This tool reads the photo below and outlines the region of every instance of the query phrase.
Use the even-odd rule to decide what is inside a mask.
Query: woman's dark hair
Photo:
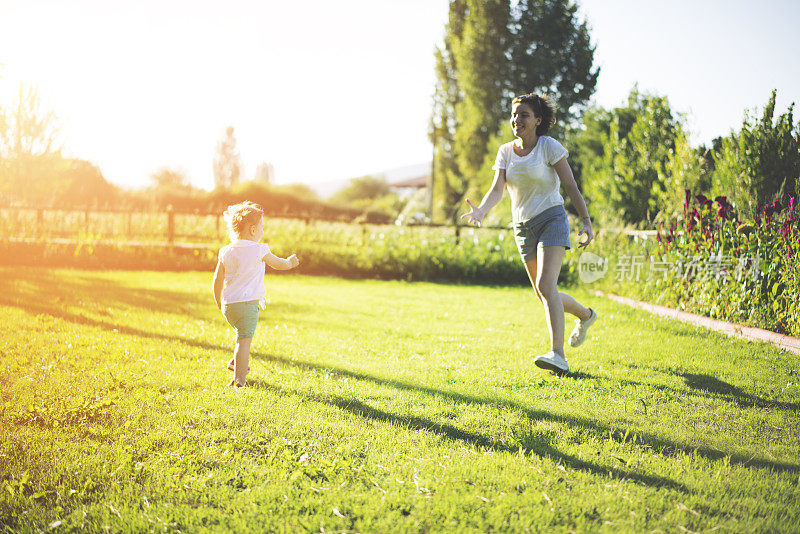
[[[533,111],[535,116],[543,118],[536,130],[536,134],[539,136],[545,135],[555,122],[555,104],[545,95],[540,95],[533,93],[518,96],[513,100],[512,104],[523,103],[529,106]]]

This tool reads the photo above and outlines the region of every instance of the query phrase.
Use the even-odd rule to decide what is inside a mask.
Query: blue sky
[[[323,182],[429,161],[431,152],[427,132],[433,86],[433,50],[442,38],[448,0],[306,0],[300,4],[283,0],[213,2],[206,0],[141,0],[135,3],[94,0],[0,0],[0,104],[8,105],[21,81],[38,86],[43,104],[58,116],[64,153],[96,162],[110,181],[132,187],[147,185],[149,175],[161,167],[183,169],[195,185],[211,187],[213,152],[227,125],[234,125],[247,176],[262,162],[273,162],[279,182]],[[668,96],[675,110],[685,113],[696,144],[739,128],[745,108],[763,106],[772,88],[778,88],[778,108],[784,111],[791,101],[800,101],[800,40],[795,36],[800,17],[800,2],[768,0],[758,4],[733,1],[677,0],[669,3],[613,0],[584,0],[580,12],[590,23],[601,73],[594,101],[606,107],[621,104],[636,81],[641,89]]]
[[[694,143],[707,143],[714,138],[741,127],[745,108],[763,107],[774,87],[778,90],[777,109],[784,112],[792,101],[800,103],[800,2],[789,0],[766,0],[759,2],[698,0],[665,2],[614,0],[583,0],[580,12],[589,22],[596,47],[596,62],[602,69],[594,99],[598,104],[608,107],[622,104],[634,83],[638,82],[640,89],[668,96],[674,110],[685,113]]]

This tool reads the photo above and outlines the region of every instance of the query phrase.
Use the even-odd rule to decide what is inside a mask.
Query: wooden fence
[[[71,242],[77,239],[136,245],[146,242],[151,245],[205,247],[227,239],[225,223],[220,213],[181,212],[172,210],[160,212],[135,211],[115,209],[79,209],[36,207],[1,207],[0,212],[0,238],[16,241],[28,241]],[[474,226],[431,223],[403,226],[408,229],[437,229],[443,232],[451,232],[457,245],[460,241],[462,232],[467,229],[480,232],[510,230],[509,226]],[[270,219],[268,224],[289,221],[306,225],[320,224],[360,226],[364,234],[376,228],[395,228],[391,225],[288,217],[284,219]],[[621,232],[633,237],[647,238],[656,235],[656,230],[602,229],[601,232]]]

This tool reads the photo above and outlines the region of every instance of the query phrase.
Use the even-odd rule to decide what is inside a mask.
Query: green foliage
[[[564,127],[573,123],[581,114],[586,103],[594,92],[600,68],[593,68],[595,49],[591,45],[589,32],[586,21],[579,21],[577,16],[578,4],[570,1],[536,0],[520,0],[513,3],[510,27],[511,31],[509,51],[510,63],[510,83],[506,88],[510,96],[530,92],[546,93],[553,96],[558,104],[557,123],[552,135],[558,136]]]
[[[65,158],[57,145],[57,119],[53,113],[44,109],[37,88],[21,84],[17,98],[8,111],[0,106],[0,201],[7,204],[76,206],[85,207],[105,207],[117,201],[119,190],[105,180],[99,168],[90,162],[78,159]]]
[[[752,225],[743,225],[733,206],[722,195],[716,198],[717,207],[703,195],[696,195],[692,200],[687,189],[685,211],[686,217],[673,222],[663,236],[659,235],[658,244],[652,253],[657,257],[670,257],[683,266],[692,261],[701,262],[699,271],[670,272],[668,278],[654,282],[652,291],[658,293],[669,287],[672,302],[709,316],[753,325],[789,335],[800,336],[800,265],[797,260],[800,249],[800,215],[797,211],[793,196],[789,207],[781,206],[779,202],[763,208]]]
[[[463,104],[464,92],[461,86],[461,70],[472,66],[458,64],[459,57],[469,54],[462,54],[460,47],[470,13],[468,0],[451,0],[449,6],[449,15],[446,27],[443,46],[435,51],[435,62],[436,84],[434,93],[431,125],[429,131],[434,150],[432,171],[434,219],[456,222],[461,203],[469,185],[469,177],[460,170],[458,161],[459,155],[456,138],[460,127],[457,113],[465,111]],[[470,42],[474,44],[481,27],[481,20],[472,23]],[[480,95],[476,95],[471,106],[465,109],[474,108],[480,101]],[[488,64],[484,68],[499,68],[498,64]],[[479,117],[470,120],[473,128]],[[476,156],[464,156],[460,158],[472,159]],[[461,136],[462,143],[466,140]]]
[[[569,162],[577,184],[587,202],[592,201],[583,184],[584,175],[590,176],[591,172],[602,167],[602,160],[604,152],[605,141],[609,135],[614,112],[595,105],[588,108],[583,115],[583,119],[579,127],[573,127],[568,130],[562,143],[569,152]]]
[[[722,196],[716,197],[716,205],[700,193],[692,198],[687,190],[684,214],[661,225],[658,234],[652,239],[631,239],[621,234],[601,235],[593,246],[593,252],[609,259],[609,272],[603,280],[593,283],[593,287],[727,321],[765,329],[794,336],[800,336],[800,221],[795,198],[788,207],[775,204],[759,208],[760,215],[751,223],[742,221],[733,206]]]
[[[163,167],[152,174],[151,179],[155,187],[171,187],[183,189],[190,189],[191,186],[186,173],[180,170]]]
[[[358,218],[365,218],[364,210],[323,201],[307,186],[300,184],[277,186],[259,182],[245,181],[230,189],[218,188],[210,192],[200,190],[179,188],[158,188],[156,196],[149,191],[137,192],[127,192],[120,196],[120,204],[127,207],[142,210],[164,209],[169,206],[178,211],[189,212],[223,212],[229,205],[248,200],[258,203],[263,207],[266,215],[272,217],[291,217],[311,219],[353,221]],[[392,217],[378,212],[366,214],[366,222],[383,223],[391,221]]]
[[[357,200],[372,200],[384,196],[390,192],[390,188],[384,176],[375,176],[367,175],[351,179],[347,186],[336,193],[331,199],[332,201],[348,203]]]
[[[672,217],[681,212],[684,205],[684,191],[688,189],[697,193],[708,193],[711,183],[711,171],[706,160],[700,150],[692,147],[688,142],[687,134],[680,128],[676,133],[674,151],[668,154],[666,164],[657,167],[659,173],[658,180],[662,186],[658,202],[659,212],[666,218]]]
[[[348,277],[371,277],[412,280],[429,280],[486,284],[529,284],[527,276],[518,255],[512,232],[506,229],[355,224],[265,218],[265,240],[278,255],[297,253],[301,260],[300,272],[312,274],[330,274]],[[26,265],[44,265],[115,269],[212,270],[220,247],[227,243],[226,228],[218,217],[180,213],[172,213],[176,243],[194,243],[186,246],[165,246],[168,215],[148,213],[94,213],[45,211],[40,222],[35,211],[0,210],[0,263]],[[560,285],[570,285],[576,280],[576,271],[564,263],[559,280]],[[54,238],[72,238],[67,242],[58,242]]]
[[[457,37],[454,49],[454,59],[458,69],[458,85],[463,97],[455,108],[455,120],[456,124],[453,149],[460,174],[466,178],[466,183],[471,184],[479,179],[477,174],[486,155],[487,142],[497,131],[507,112],[503,106],[504,80],[508,79],[506,51],[507,27],[509,19],[509,0],[467,0],[466,5],[467,11],[462,34]]]
[[[531,355],[548,348],[544,310],[529,288],[476,287],[295,276],[267,277],[270,303],[260,319],[253,345],[249,390],[224,390],[234,339],[209,293],[210,273],[111,272],[1,268],[0,273],[0,382],[3,386],[0,407],[0,528],[13,532],[286,532],[512,532],[793,531],[800,520],[798,477],[800,470],[800,357],[771,347],[729,339],[576,291],[572,295],[601,313],[584,346],[567,354],[574,374],[558,378],[531,365]]]
[[[627,108],[618,108],[610,112],[596,111],[589,115],[590,126],[586,130],[586,140],[579,141],[582,177],[582,185],[593,202],[592,207],[593,212],[606,212],[608,217],[617,218],[627,223],[638,223],[652,220],[658,212],[668,208],[673,200],[664,180],[670,167],[670,175],[686,164],[688,147],[680,146],[681,155],[675,156],[676,142],[683,137],[681,120],[672,113],[666,97],[642,95],[635,86],[630,95]],[[601,141],[598,147],[598,133]]]
[[[52,112],[44,110],[36,88],[31,86],[20,84],[18,96],[9,109],[0,108],[0,195],[4,195],[8,201],[25,202],[33,202],[52,201],[60,188],[51,183],[53,174],[63,170],[64,159],[61,155],[57,146],[57,134],[56,117]]]
[[[477,174],[477,178],[468,191],[467,197],[476,202],[489,190],[495,174],[493,167],[499,147],[509,139],[513,138],[513,132],[509,121],[503,121],[499,133],[491,137],[487,143],[486,152],[483,163]],[[486,226],[508,226],[512,218],[510,197],[504,191],[502,200],[485,217],[482,224]],[[463,202],[460,207],[459,214],[466,212],[468,207]]]
[[[234,134],[234,127],[230,126],[226,128],[225,137],[218,143],[213,163],[214,183],[217,188],[231,188],[238,184],[242,173],[242,165],[241,158],[236,145],[237,143]]]
[[[302,261],[298,272],[355,277],[478,283],[483,284],[528,284],[527,278],[510,232],[459,227],[458,234],[451,228],[355,225],[335,223],[306,223],[299,221],[268,219],[265,224],[265,240],[276,254],[288,255],[295,252]],[[208,230],[208,236],[218,235],[212,243],[188,248],[174,248],[156,244],[134,246],[101,239],[99,235],[85,234],[76,243],[55,243],[44,239],[32,242],[0,241],[0,253],[4,264],[68,266],[105,269],[213,270],[218,249],[225,244],[220,233],[201,223],[197,226]],[[565,268],[559,281],[563,284],[574,283],[574,276]],[[176,226],[185,227],[192,225],[181,218],[176,220]],[[123,233],[125,223],[120,221]]]
[[[793,103],[787,111],[775,119],[775,103],[777,90],[773,90],[769,100],[760,118],[752,117],[746,111],[741,130],[723,139],[721,152],[716,160],[717,172],[716,177],[722,192],[730,196],[734,204],[749,215],[755,214],[757,204],[766,204],[777,198],[786,203],[789,196],[795,194],[800,173],[800,120],[796,125],[793,120]]]
[[[329,199],[329,203],[349,207],[357,210],[361,210],[362,214],[358,219],[359,221],[377,217],[382,217],[386,222],[395,220],[405,205],[405,201],[393,192],[384,176],[375,176],[368,175],[351,179],[347,186],[337,192]]]

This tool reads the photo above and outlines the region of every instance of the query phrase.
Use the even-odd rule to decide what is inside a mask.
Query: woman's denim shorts
[[[527,221],[518,222],[515,228],[515,241],[523,261],[527,262],[536,258],[537,247],[552,246],[563,246],[570,250],[569,226],[565,209],[563,205],[558,205],[547,209]]]
[[[255,332],[259,317],[259,304],[257,300],[231,303],[222,305],[222,311],[225,318],[235,331],[237,339],[248,338],[253,337]]]

